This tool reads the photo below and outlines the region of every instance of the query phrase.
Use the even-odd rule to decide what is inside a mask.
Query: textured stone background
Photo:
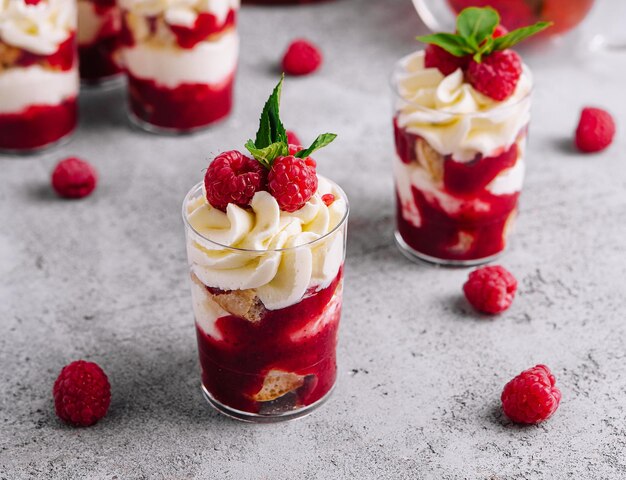
[[[0,479],[186,479],[190,478],[261,479],[527,479],[626,479],[626,298],[625,294],[626,258],[626,137],[622,134],[607,153],[587,158],[573,153],[568,141],[583,103],[610,106],[622,129],[626,128],[625,55],[590,59],[562,56],[571,50],[562,46],[528,56],[537,81],[528,165],[528,177],[515,242],[501,260],[520,280],[519,296],[511,309],[494,321],[474,314],[459,294],[468,271],[439,269],[408,263],[392,244],[393,194],[390,163],[393,154],[387,77],[394,60],[416,48],[413,37],[423,29],[408,0],[344,0],[335,4],[296,8],[245,8],[241,14],[242,50],[236,109],[229,121],[194,137],[162,138],[134,131],[126,124],[122,91],[83,94],[81,128],[68,146],[33,158],[0,158]],[[339,383],[330,402],[311,416],[291,423],[266,426],[240,424],[213,413],[201,396],[179,203],[189,187],[200,179],[209,159],[221,150],[239,147],[254,133],[261,106],[276,81],[275,62],[289,39],[298,33],[319,41],[327,55],[323,71],[313,77],[287,80],[283,100],[284,121],[308,141],[323,130],[339,132],[339,140],[317,157],[321,172],[342,184],[352,200],[344,312],[339,351]],[[112,383],[113,399],[109,415],[94,428],[72,430],[54,417],[51,395],[52,382],[63,365],[82,357],[102,364]],[[542,426],[523,428],[512,425],[501,415],[498,398],[504,383],[520,371],[543,361],[555,371],[564,399],[556,415]],[[49,174],[57,159],[75,153],[95,163],[102,177],[96,194],[84,201],[68,202],[54,198],[48,187]]]

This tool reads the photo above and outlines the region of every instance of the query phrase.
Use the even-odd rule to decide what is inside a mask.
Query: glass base
[[[398,231],[396,230],[394,233],[395,242],[402,254],[413,262],[420,263],[425,263],[436,266],[453,267],[464,268],[477,266],[489,263],[498,258],[503,253],[501,252],[485,258],[465,260],[443,259],[424,254],[415,250],[406,243]]]
[[[149,133],[167,136],[182,136],[189,135],[205,131],[217,125],[222,121],[226,120],[227,117],[208,124],[188,129],[179,129],[156,126],[139,118],[129,109],[127,109],[127,115],[130,122],[133,126]]]
[[[73,130],[57,140],[38,147],[21,149],[4,149],[0,147],[0,155],[23,156],[27,156],[34,155],[47,152],[47,151],[52,150],[65,145],[69,143],[76,129]]]
[[[120,86],[124,83],[124,73],[120,73],[111,76],[105,77],[98,79],[81,79],[81,88],[89,90],[107,90],[114,89]]]
[[[301,418],[309,414],[326,402],[334,391],[334,385],[323,397],[312,404],[289,411],[285,411],[280,413],[270,413],[260,414],[242,411],[224,405],[213,397],[203,384],[201,388],[204,397],[213,408],[224,415],[236,420],[252,423],[276,423]]]

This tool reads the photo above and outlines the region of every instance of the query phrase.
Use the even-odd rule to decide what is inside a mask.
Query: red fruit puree
[[[254,413],[262,412],[264,402],[256,402],[253,397],[262,389],[265,376],[271,369],[289,372],[305,377],[303,385],[295,391],[295,407],[311,405],[330,391],[336,380],[336,346],[341,306],[342,268],[338,275],[328,287],[316,292],[312,292],[297,304],[282,309],[267,311],[264,317],[256,323],[231,315],[216,319],[216,328],[222,336],[221,341],[209,336],[197,325],[197,333],[203,385],[215,399],[227,406],[239,410]]]
[[[421,223],[419,228],[404,218],[403,208],[411,208],[407,205],[403,206],[401,198],[397,194],[397,227],[403,241],[415,251],[438,259],[463,261],[484,259],[497,254],[504,249],[507,224],[514,217],[517,207],[519,192],[509,194],[495,195],[485,188],[501,172],[514,166],[519,158],[520,152],[516,141],[509,149],[491,157],[483,157],[479,155],[472,161],[464,163],[454,161],[451,156],[444,157],[442,191],[458,202],[458,208],[451,214],[432,195],[413,186],[411,188],[415,204],[419,212]],[[420,137],[402,130],[394,123],[397,153],[403,163],[410,163],[416,160],[415,144]],[[526,134],[525,128],[518,137],[519,142]]]

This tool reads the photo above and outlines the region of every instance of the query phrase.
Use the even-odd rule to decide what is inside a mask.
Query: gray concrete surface
[[[87,93],[82,98],[82,125],[69,146],[33,158],[0,158],[0,478],[5,479],[375,479],[626,479],[626,294],[626,157],[625,56],[564,58],[563,46],[527,56],[537,78],[525,194],[515,240],[501,260],[520,280],[519,296],[510,310],[494,320],[474,315],[459,293],[468,271],[439,269],[408,263],[392,244],[393,196],[390,163],[393,154],[387,76],[394,60],[416,48],[413,36],[423,30],[408,1],[343,0],[334,4],[287,9],[245,8],[240,17],[243,40],[236,109],[229,121],[194,137],[160,138],[129,129],[123,113],[123,92]],[[323,130],[339,132],[339,140],[317,157],[321,172],[342,184],[352,201],[344,310],[339,351],[339,384],[330,402],[311,416],[291,423],[259,426],[237,423],[212,412],[201,396],[182,227],[178,209],[184,194],[202,175],[209,159],[222,149],[239,148],[254,133],[259,112],[276,79],[275,62],[289,39],[298,33],[320,42],[327,60],[319,75],[286,81],[283,100],[284,121],[308,141]],[[102,364],[112,382],[113,398],[108,417],[90,429],[72,429],[61,424],[54,415],[51,394],[52,383],[63,365],[82,357]],[[554,370],[564,397],[556,416],[540,427],[513,426],[499,411],[499,395],[504,384],[515,374],[542,361]],[[600,104],[613,110],[622,132],[605,154],[587,157],[573,153],[569,140],[582,104]],[[95,163],[102,177],[96,194],[83,201],[71,202],[55,199],[48,187],[49,172],[58,159],[73,153]]]

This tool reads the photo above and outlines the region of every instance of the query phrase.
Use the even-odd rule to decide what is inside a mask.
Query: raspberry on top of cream
[[[0,41],[39,55],[51,55],[57,52],[59,46],[73,34],[76,28],[76,10],[74,0],[41,0],[35,4],[29,4],[22,0],[0,0]]]
[[[438,152],[443,155],[452,155],[456,161],[471,161],[478,154],[488,156],[498,149],[512,145],[520,132],[530,119],[530,108],[529,95],[532,89],[532,75],[525,66],[513,94],[504,101],[497,101],[481,93],[465,80],[463,71],[459,68],[445,77],[437,68],[426,68],[424,60],[424,52],[420,51],[407,56],[402,60],[393,80],[399,97],[398,104],[399,110],[398,125],[411,133],[421,136]]]

